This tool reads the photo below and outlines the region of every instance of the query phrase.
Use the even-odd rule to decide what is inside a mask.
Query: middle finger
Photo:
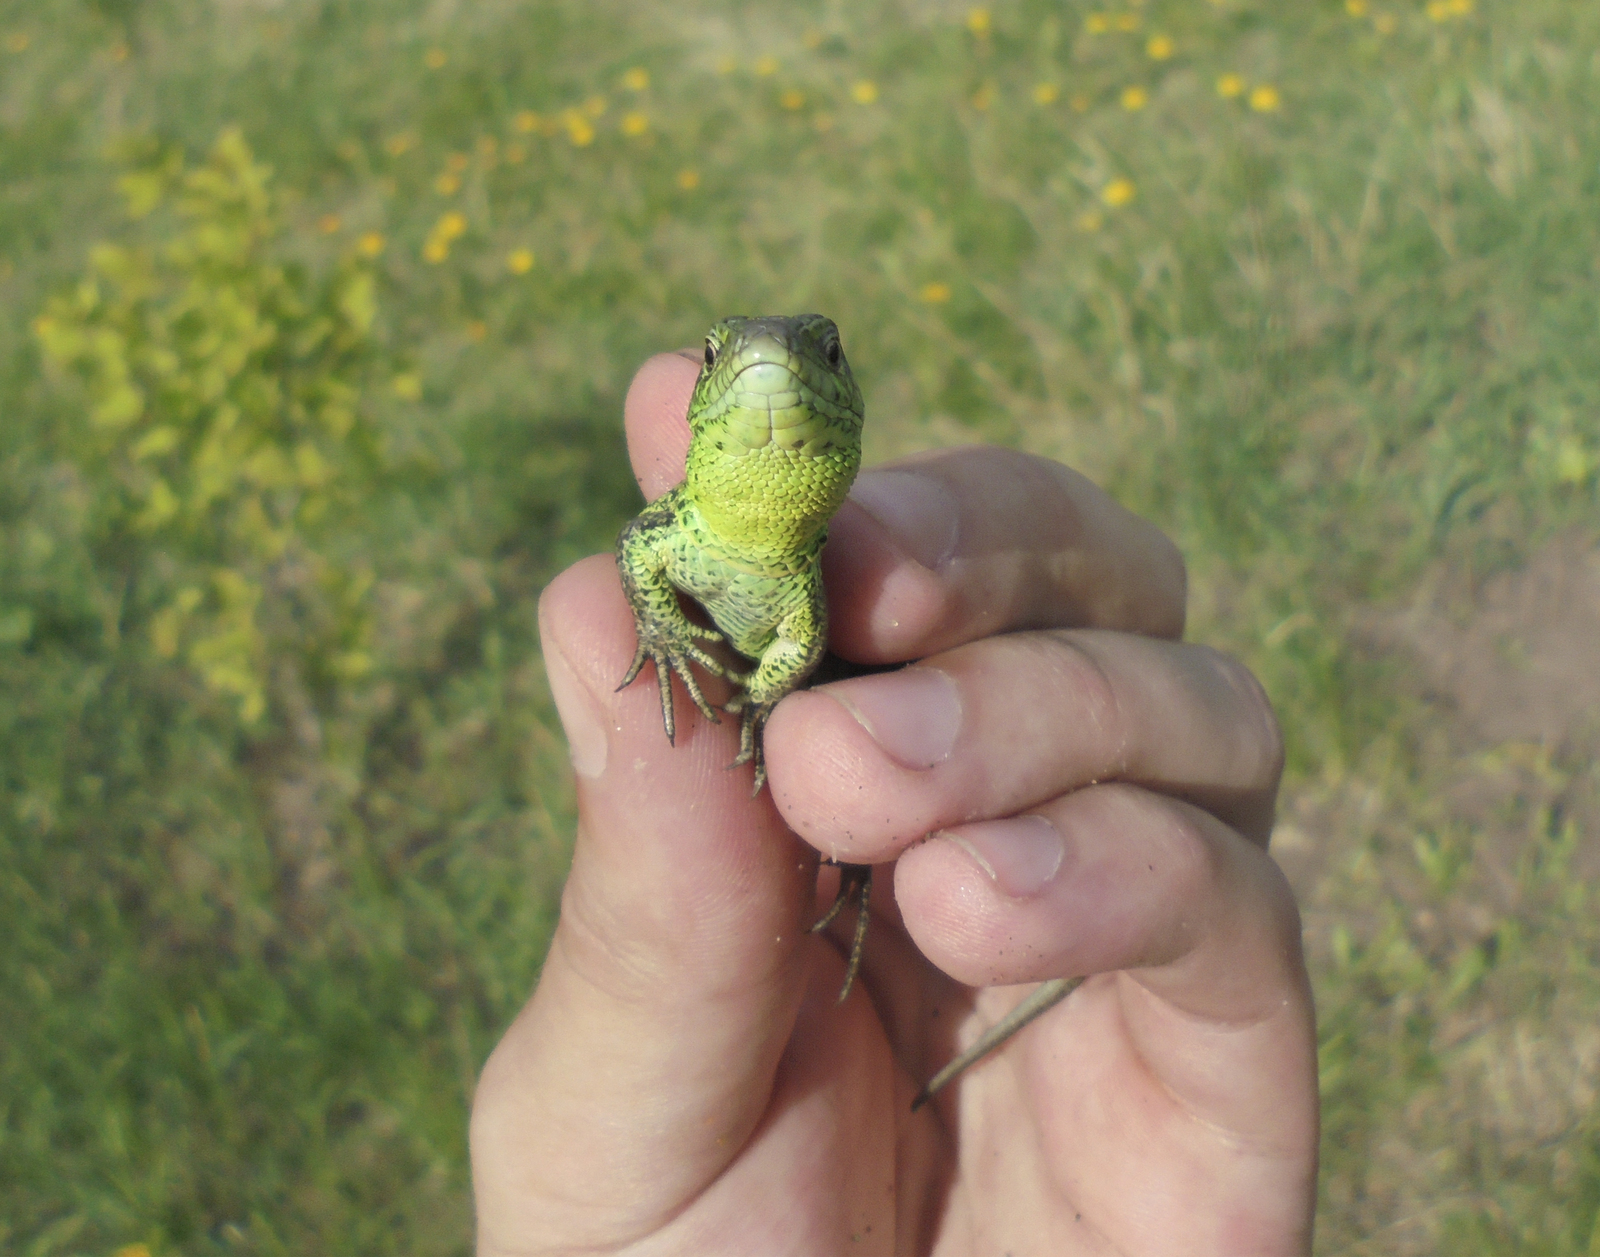
[[[1124,781],[1192,802],[1265,846],[1283,754],[1280,730],[1263,690],[1243,665],[1207,647],[1094,629],[1006,634],[961,646],[896,672],[850,679],[793,695],[775,712],[767,731],[767,755],[775,799],[789,825],[826,855],[854,863],[881,862],[932,830],[978,819],[1011,815],[1088,784]]]

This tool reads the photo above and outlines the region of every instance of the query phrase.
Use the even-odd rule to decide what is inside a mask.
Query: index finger
[[[1053,461],[1010,450],[974,447],[918,455],[862,473],[831,525],[823,572],[830,596],[830,648],[846,659],[869,664],[911,660],[1001,632],[1043,628],[1108,628],[1173,639],[1183,635],[1187,575],[1179,552],[1160,530],[1125,509],[1083,476]],[[690,435],[685,416],[699,368],[699,354],[687,350],[651,358],[636,375],[625,402],[626,432],[635,475],[649,499],[681,482]]]

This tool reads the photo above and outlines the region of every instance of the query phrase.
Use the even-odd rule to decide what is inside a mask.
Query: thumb
[[[563,1251],[609,1248],[648,1233],[672,1217],[721,1173],[745,1143],[767,1105],[779,1060],[792,1031],[803,991],[807,953],[803,924],[815,885],[815,855],[782,825],[767,793],[751,800],[749,770],[727,771],[737,745],[737,725],[710,726],[677,684],[678,745],[667,744],[652,672],[616,693],[635,646],[633,622],[609,556],[594,556],[557,577],[540,600],[540,627],[548,673],[577,771],[579,823],[557,929],[536,990],[486,1065],[474,1102],[472,1148],[482,1253],[526,1246],[535,1220],[541,1241]]]

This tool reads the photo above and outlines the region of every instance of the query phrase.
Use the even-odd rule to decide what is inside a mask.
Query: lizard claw
[[[675,744],[675,719],[672,696],[671,677],[674,672],[679,676],[698,710],[713,723],[720,723],[719,717],[704,695],[690,667],[691,662],[697,663],[711,673],[739,684],[743,675],[727,667],[692,641],[664,641],[641,631],[635,654],[623,679],[617,688],[618,692],[630,685],[638,676],[647,658],[654,662],[661,702],[663,723],[669,744]],[[720,634],[690,626],[695,635],[720,639]]]
[[[740,750],[730,768],[749,763],[754,764],[754,781],[752,797],[760,792],[767,779],[764,758],[764,730],[766,722],[777,703],[771,701],[761,702],[750,699],[748,693],[739,693],[723,706],[728,713],[741,715]]]

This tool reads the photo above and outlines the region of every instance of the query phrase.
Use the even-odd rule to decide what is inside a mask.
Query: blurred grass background
[[[838,317],[869,402],[869,460],[940,444],[995,440],[1071,461],[1174,534],[1192,563],[1195,636],[1242,654],[1270,686],[1291,740],[1281,845],[1304,903],[1322,1024],[1326,1135],[1318,1248],[1330,1252],[1600,1254],[1600,928],[1595,919],[1596,722],[1547,738],[1484,736],[1459,719],[1391,639],[1405,614],[1466,623],[1478,591],[1566,539],[1599,533],[1600,8],[1557,0],[1367,0],[877,5],[358,0],[6,0],[0,7],[0,1013],[0,1250],[30,1254],[468,1252],[465,1113],[477,1068],[534,980],[554,913],[572,817],[564,755],[541,677],[533,612],[539,586],[574,557],[605,548],[637,502],[620,439],[620,401],[635,365],[727,313],[819,309]]]

